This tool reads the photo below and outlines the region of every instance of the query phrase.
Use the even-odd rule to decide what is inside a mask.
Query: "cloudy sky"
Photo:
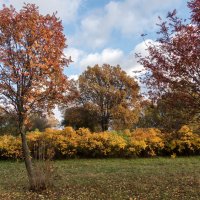
[[[187,0],[0,0],[0,5],[4,4],[8,5],[12,4],[15,8],[20,9],[24,2],[29,3],[34,3],[39,6],[41,13],[45,14],[57,11],[57,14],[62,20],[67,41],[68,47],[65,51],[66,55],[72,57],[73,63],[64,71],[68,76],[76,78],[79,74],[85,70],[87,66],[91,66],[98,64],[108,63],[112,65],[120,64],[122,68],[132,75],[132,71],[140,68],[137,63],[134,57],[134,52],[140,52],[144,53],[145,49],[145,45],[141,36],[143,33],[147,34],[146,39],[150,41],[156,39],[155,31],[159,28],[155,25],[158,21],[158,16],[165,18],[168,11],[171,11],[176,8],[180,17],[187,18],[189,14],[186,4],[187,4]]]
[[[126,70],[129,75],[133,75],[132,71],[140,69],[134,56],[135,52],[140,52],[145,54],[145,45],[141,36],[142,33],[147,34],[146,39],[148,41],[154,41],[156,38],[156,32],[159,28],[155,25],[158,21],[158,16],[162,16],[163,20],[166,16],[168,11],[171,11],[176,8],[179,16],[183,18],[188,18],[189,14],[189,10],[187,8],[187,0],[0,0],[0,5],[4,4],[8,5],[12,4],[16,9],[20,9],[24,2],[29,3],[33,3],[39,6],[41,13],[45,14],[57,11],[57,14],[62,20],[67,41],[68,47],[65,51],[66,55],[72,57],[73,63],[64,72],[71,78],[77,78],[88,66],[92,66],[98,64],[108,63],[112,65],[120,64],[123,69]]]

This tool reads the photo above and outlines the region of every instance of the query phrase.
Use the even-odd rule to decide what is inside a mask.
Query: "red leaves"
[[[200,0],[192,0],[188,2],[188,6],[191,10],[192,11],[191,15],[191,19],[193,23],[198,25],[199,27],[200,23]]]
[[[147,72],[145,77],[143,80],[147,85],[151,91],[151,95],[159,96],[167,92],[177,92],[180,94],[186,94],[184,96],[190,97],[190,103],[191,101],[190,110],[194,108],[198,113],[200,108],[200,57],[199,59],[200,51],[200,28],[199,24],[200,18],[200,0],[192,0],[187,4],[191,10],[191,20],[187,25],[185,21],[177,17],[175,9],[173,12],[169,12],[167,18],[168,21],[161,21],[160,26],[159,24],[160,30],[158,33],[159,35],[156,45],[149,45],[147,50],[148,50],[149,55],[145,57],[138,55],[139,59],[139,63],[143,65]]]

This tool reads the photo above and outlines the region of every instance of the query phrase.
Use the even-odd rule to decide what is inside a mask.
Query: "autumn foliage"
[[[199,59],[200,51],[199,45],[200,43],[200,0],[193,0],[188,2],[188,6],[191,11],[191,18],[187,21],[178,17],[175,10],[172,12],[168,12],[167,21],[161,20],[159,25],[160,29],[158,32],[158,38],[155,43],[147,44],[147,49],[148,55],[145,57],[138,55],[140,64],[144,66],[146,74],[145,75],[143,81],[149,89],[149,93],[151,97],[161,97],[167,93],[171,95],[171,101],[168,102],[173,106],[177,99],[183,102],[183,108],[187,110],[188,113],[191,113],[191,116],[197,115],[199,118],[200,104],[200,57]]]
[[[61,23],[55,15],[52,16],[48,15],[44,16],[40,15],[36,6],[28,3],[19,13],[12,7],[9,8],[5,7],[0,11],[0,19],[1,17],[0,26],[1,30],[0,51],[1,68],[0,69],[0,98],[1,102],[4,106],[2,109],[12,105],[14,110],[21,115],[21,117],[26,118],[29,113],[34,111],[49,109],[52,107],[52,101],[60,101],[64,92],[68,89],[68,84],[66,76],[63,73],[64,66],[68,65],[69,61],[65,57],[62,50],[66,47],[65,41],[66,41],[64,34],[62,32],[63,28]]]
[[[186,155],[200,155],[200,137],[198,134],[194,134],[188,126],[183,126],[179,131],[169,134],[163,133],[157,129],[149,128],[139,128],[132,131],[127,129],[122,132],[109,131],[97,133],[91,132],[87,129],[81,128],[75,131],[72,127],[67,127],[62,130],[47,129],[43,132],[36,131],[28,133],[28,141],[33,157],[38,156],[40,151],[45,152],[44,159],[51,157],[55,159],[75,158],[90,157],[88,158],[109,157],[144,157],[167,156],[175,155],[179,156]],[[8,135],[0,136],[0,159],[21,159],[22,157],[20,138]]]
[[[79,98],[74,102],[73,107],[66,109],[65,116],[65,121],[64,125],[69,125],[77,127],[87,127],[91,129],[96,131],[98,130],[105,131],[111,128],[117,130],[128,128],[132,128],[133,124],[137,123],[140,106],[140,101],[139,87],[136,81],[124,71],[122,69],[119,65],[115,66],[112,66],[108,64],[101,65],[103,66],[96,65],[92,67],[88,67],[79,77],[78,81],[76,82],[78,89],[79,94]],[[86,123],[86,119],[88,120]]]
[[[64,73],[64,68],[72,61],[64,56],[64,50],[67,46],[62,24],[56,14],[48,15],[41,15],[37,6],[33,4],[25,4],[21,10],[17,11],[12,6],[8,7],[4,5],[0,12],[0,132],[17,132],[18,136],[4,135],[0,137],[0,159],[24,159],[31,189],[35,190],[39,186],[44,187],[45,181],[38,184],[38,173],[32,162],[32,158],[37,159],[41,157],[44,160],[50,157],[57,159],[80,157],[144,157],[163,156],[200,155],[200,136],[196,134],[199,130],[200,106],[200,0],[192,0],[188,2],[188,6],[191,11],[191,16],[188,21],[177,17],[176,10],[168,13],[166,22],[160,19],[158,38],[154,43],[147,44],[147,56],[137,55],[138,61],[144,68],[145,72],[142,76],[142,83],[146,83],[151,101],[142,101],[140,94],[140,88],[137,82],[118,66],[112,66],[108,64],[89,66],[79,77],[78,81],[69,81]],[[67,127],[62,130],[47,129],[41,132],[34,129],[40,126],[40,131],[51,125],[45,119],[41,120],[41,114],[51,114],[52,109],[61,104],[64,105],[65,113],[63,124],[75,127]],[[50,120],[52,124],[56,124],[56,120]],[[73,99],[72,104],[68,103]],[[31,132],[27,130],[36,130]]]
[[[17,125],[17,132],[21,135],[22,143],[22,148],[31,189],[35,190],[36,182],[35,175],[30,156],[26,138],[26,132],[25,128],[29,121],[29,117],[34,113],[51,111],[55,104],[64,101],[68,101],[69,89],[69,83],[66,76],[63,72],[65,66],[69,64],[70,60],[65,57],[63,51],[66,46],[66,39],[63,33],[63,27],[60,20],[54,15],[41,15],[37,6],[33,4],[25,4],[23,8],[18,12],[11,6],[9,7],[4,6],[2,10],[0,10],[0,108],[7,113],[15,113]]]

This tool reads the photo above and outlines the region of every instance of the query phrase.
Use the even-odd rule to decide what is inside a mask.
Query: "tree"
[[[189,22],[185,22],[185,21],[177,17],[175,9],[173,12],[169,12],[167,17],[167,21],[161,22],[159,26],[160,26],[159,36],[156,43],[147,46],[148,56],[142,57],[141,55],[137,55],[139,58],[139,63],[143,65],[146,71],[145,77],[143,80],[146,84],[150,91],[151,97],[160,97],[164,94],[169,93],[173,94],[171,102],[177,101],[182,101],[187,109],[191,116],[196,115],[200,116],[200,0],[192,0],[188,2],[188,6],[191,10],[191,15]]]
[[[64,56],[63,51],[66,46],[65,43],[66,39],[63,33],[63,28],[60,20],[54,15],[56,14],[43,16],[39,13],[38,8],[33,4],[25,4],[23,8],[18,13],[12,6],[8,7],[4,6],[2,10],[0,10],[0,88],[0,102],[1,108],[7,112],[14,111],[16,114],[16,120],[18,127],[18,131],[22,139],[22,148],[29,181],[31,189],[35,189],[36,184],[36,180],[34,176],[34,171],[26,138],[25,126],[28,121],[30,114],[36,113],[41,111],[46,112],[50,111],[56,103],[59,103],[69,91],[69,84],[66,77],[63,73],[64,67],[71,61]]]
[[[97,65],[93,67],[88,67],[86,71],[81,74],[78,80],[78,86],[80,94],[79,102],[86,108],[97,115],[96,116],[99,120],[102,131],[106,131],[109,127],[114,126],[116,120],[120,121],[120,125],[119,129],[125,126],[132,125],[136,122],[138,117],[139,101],[139,87],[135,80],[129,76],[118,66],[112,66],[105,64],[101,67]],[[126,119],[128,115],[129,119]]]
[[[191,117],[190,115],[185,108],[184,102],[179,99],[177,99],[177,101],[170,102],[175,97],[171,96],[175,94],[171,94],[167,93],[162,96],[162,97],[158,99],[156,103],[149,101],[148,100],[143,103],[141,115],[139,121],[137,125],[138,127],[147,128],[157,128],[163,131],[168,132],[178,131],[182,126],[187,124],[189,125]]]
[[[95,132],[97,132],[101,130],[101,128],[99,124],[99,117],[95,111],[95,110],[88,109],[86,103],[84,106],[82,105],[71,107],[66,109],[64,115],[64,120],[62,121],[62,125],[65,126],[71,126],[75,129],[78,129],[83,127],[88,128],[92,131]]]

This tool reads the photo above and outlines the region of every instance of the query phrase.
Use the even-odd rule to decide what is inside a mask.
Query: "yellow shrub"
[[[5,158],[13,158],[15,159],[22,158],[21,143],[21,139],[19,137],[15,137],[10,135],[5,135],[0,137],[0,157]]]
[[[147,156],[168,155],[174,157],[174,155],[200,155],[200,139],[199,135],[192,133],[188,126],[183,126],[178,132],[170,134],[162,134],[158,129],[150,128],[139,128],[131,132],[129,130],[125,130],[122,132],[108,131],[96,133],[92,133],[89,129],[81,128],[76,131],[71,127],[66,127],[62,130],[46,129],[44,132],[34,131],[27,134],[28,143],[33,157],[38,158],[42,156],[42,158],[57,158],[80,157],[118,157]],[[0,136],[0,158],[22,158],[21,143],[21,138],[8,135]]]
[[[200,139],[199,135],[193,133],[191,129],[187,126],[185,125],[181,127],[181,128],[177,133],[173,134],[172,133],[172,138],[170,142],[169,141],[169,146],[171,150],[176,152],[180,155],[184,155],[197,154],[200,152]]]
[[[161,136],[161,132],[157,129],[151,128],[139,128],[132,132],[130,145],[129,149],[130,149],[130,147],[132,152],[135,148],[135,155],[140,155],[140,153],[144,154],[144,156],[153,156],[157,155],[159,151],[160,151],[164,148],[164,144],[163,140]]]
[[[126,141],[123,138],[116,134],[117,133],[106,131],[108,132],[92,133],[90,132],[86,129],[80,129],[77,131],[79,136],[81,136],[79,139],[79,147],[78,145],[79,154],[86,156],[87,156],[91,155],[92,157],[99,156],[114,156],[119,155],[126,145]]]
[[[147,146],[146,142],[143,140],[136,140],[133,138],[132,138],[129,144],[128,152],[131,156],[131,154],[134,156],[139,156],[144,149],[145,151],[145,149]]]

